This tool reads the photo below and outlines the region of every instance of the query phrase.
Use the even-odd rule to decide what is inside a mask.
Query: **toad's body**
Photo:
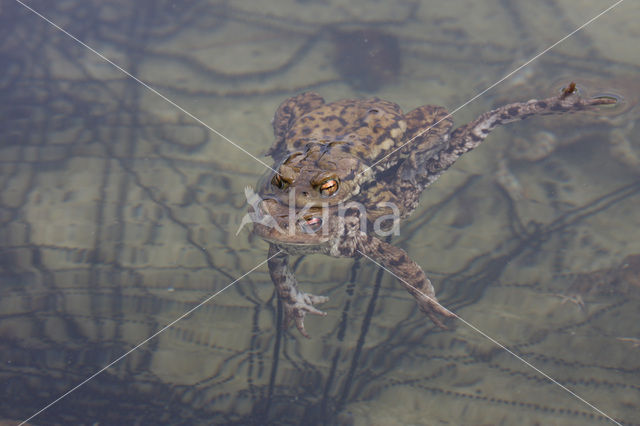
[[[347,200],[361,192],[363,184],[376,180],[379,174],[397,165],[418,152],[438,151],[446,142],[452,123],[443,107],[423,106],[404,115],[398,104],[378,99],[346,99],[327,104],[317,93],[303,93],[284,102],[276,112],[273,123],[276,140],[270,151],[278,166],[278,174],[274,175],[271,182],[276,190],[273,195],[288,203],[290,194],[295,194],[296,205],[300,207],[311,204],[318,206],[324,203],[334,205]],[[411,140],[411,146],[403,149],[403,144]],[[296,191],[289,191],[293,184]]]
[[[271,276],[284,307],[286,325],[294,321],[302,334],[307,336],[303,322],[306,313],[325,315],[312,305],[326,302],[328,298],[301,292],[288,265],[288,255],[320,253],[336,257],[366,257],[390,270],[415,299],[420,307],[438,326],[443,326],[442,319],[456,316],[438,303],[433,287],[420,266],[410,259],[405,251],[383,241],[371,233],[372,229],[388,229],[388,223],[378,228],[371,225],[392,213],[398,220],[406,217],[416,208],[421,192],[461,156],[481,143],[494,127],[536,115],[558,114],[583,110],[616,102],[610,97],[580,98],[573,83],[559,95],[545,99],[509,104],[485,113],[470,123],[451,131],[452,121],[444,109],[437,106],[423,106],[404,115],[396,104],[378,99],[344,100],[328,104],[316,93],[307,93],[285,100],[276,113],[273,124],[276,141],[269,152],[276,162],[277,173],[271,173],[260,185],[258,194],[262,200],[254,214],[254,232],[270,243],[269,266]]]

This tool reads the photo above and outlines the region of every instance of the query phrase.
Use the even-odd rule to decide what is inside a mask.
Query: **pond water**
[[[640,131],[636,102],[640,94],[639,3],[624,1],[536,59],[529,61],[616,2],[555,0],[544,1],[377,2],[336,0],[206,1],[4,1],[0,9],[0,420],[38,424],[418,424],[640,424],[640,260]],[[378,97],[398,103],[406,112],[425,103],[448,107],[457,126],[500,104],[551,96],[572,80],[587,94],[610,93],[621,97],[620,105],[609,111],[532,119],[495,130],[479,149],[467,154],[422,195],[421,204],[394,239],[431,277],[441,303],[461,317],[448,331],[434,327],[394,278],[369,261],[305,255],[293,264],[302,289],[331,297],[323,307],[328,317],[309,316],[305,323],[312,340],[278,326],[282,317],[265,262],[268,245],[245,230],[235,235],[247,208],[244,187],[255,184],[272,164],[266,153],[274,140],[270,119],[285,98],[313,89],[329,101],[350,97]]]

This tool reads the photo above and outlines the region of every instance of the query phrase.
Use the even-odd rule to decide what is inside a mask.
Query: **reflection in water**
[[[251,160],[184,117],[17,4],[4,4],[0,20],[0,100],[0,413],[6,418],[25,419],[264,259],[265,245],[233,237],[245,209],[243,189],[262,173]],[[602,422],[603,418],[464,326],[448,331],[433,329],[391,279],[366,262],[327,265],[323,259],[306,257],[294,265],[298,278],[320,294],[331,294],[330,313],[315,330],[310,322],[311,342],[274,327],[282,320],[266,270],[257,271],[33,420],[35,424],[324,423],[494,423],[530,419],[531,423]],[[637,420],[639,349],[628,343],[640,337],[635,275],[624,273],[623,258],[636,252],[638,176],[610,162],[596,139],[584,136],[592,150],[553,153],[550,157],[512,170],[524,184],[529,198],[517,202],[504,196],[480,168],[438,184],[397,240],[435,277],[441,302],[615,418],[630,424]],[[460,86],[478,71],[503,71],[526,41],[502,37],[479,43],[474,20],[459,11],[444,9],[432,20],[406,18],[417,6],[412,2],[394,2],[392,10],[365,8],[357,1],[342,6],[339,13],[322,3],[298,3],[273,13],[213,1],[171,2],[70,1],[29,3],[83,40],[201,116],[214,117],[255,154],[270,146],[269,116],[282,99],[302,89],[322,87],[336,97],[347,89],[331,66],[330,41],[324,35],[328,24],[375,24],[397,36],[407,62],[396,80],[385,87],[407,97],[430,81],[434,96],[455,104],[460,93],[474,93],[473,87]],[[600,79],[606,73],[638,73],[636,65],[614,64],[591,49],[588,58],[550,54],[544,73],[584,73]],[[628,284],[615,284],[614,290],[581,292],[586,309],[562,301],[558,295],[574,296],[573,274],[611,270]],[[499,140],[465,164],[493,164]],[[483,4],[496,23],[510,21]],[[535,74],[545,93],[550,76]],[[577,127],[558,120],[552,129]],[[630,144],[637,148],[638,137],[630,133]],[[508,13],[525,13],[513,5]]]
[[[334,64],[341,75],[349,84],[356,88],[371,92],[377,90],[382,86],[396,79],[401,69],[401,53],[398,41],[393,35],[372,29],[348,30],[341,30],[336,28],[331,30],[334,47]]]

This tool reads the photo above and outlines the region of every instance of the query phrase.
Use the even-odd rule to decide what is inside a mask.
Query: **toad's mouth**
[[[282,232],[274,228],[268,227],[259,223],[255,223],[253,229],[254,233],[266,241],[278,245],[284,244],[289,246],[306,247],[320,245],[327,242],[330,238],[327,236],[297,232],[288,232],[285,230]]]
[[[321,243],[329,239],[326,218],[323,217],[322,212],[315,209],[312,211],[299,210],[278,203],[274,200],[267,199],[261,202],[251,214],[252,220],[254,223],[254,232],[262,238],[269,242],[278,243],[284,242],[295,245],[309,245]]]

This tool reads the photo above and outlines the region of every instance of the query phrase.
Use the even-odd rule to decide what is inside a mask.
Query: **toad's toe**
[[[297,328],[304,337],[311,338],[304,328],[304,318],[307,313],[322,316],[326,316],[327,314],[313,306],[313,304],[326,303],[330,298],[323,296],[318,296],[311,294],[301,293],[300,295],[294,303],[284,303],[285,318],[284,319],[284,327],[288,328],[292,322],[295,322]]]

